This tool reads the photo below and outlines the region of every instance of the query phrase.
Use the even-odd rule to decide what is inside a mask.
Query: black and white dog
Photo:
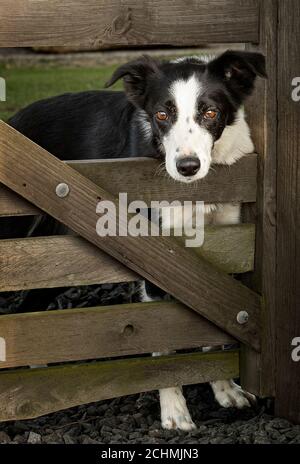
[[[107,85],[111,86],[119,79],[123,79],[125,92],[105,91],[91,91],[74,94],[67,94],[37,102],[20,111],[9,122],[12,126],[59,158],[65,160],[145,156],[162,158],[166,172],[176,181],[190,183],[201,179],[207,175],[212,164],[232,164],[244,155],[254,151],[248,126],[245,120],[243,106],[244,100],[252,93],[256,76],[266,77],[264,56],[260,54],[238,51],[228,51],[210,61],[195,57],[183,58],[168,62],[159,62],[146,56],[119,67],[114,73]],[[162,427],[167,428],[190,430],[195,427],[188,410],[181,389],[176,387],[160,390]],[[247,407],[254,397],[242,389],[231,380],[212,382],[212,387],[217,401],[224,407]],[[206,205],[206,221],[218,224],[233,224],[239,222],[240,210],[238,203],[218,205]],[[141,296],[144,301],[154,299],[146,284],[141,285]],[[176,214],[172,227],[176,228]]]

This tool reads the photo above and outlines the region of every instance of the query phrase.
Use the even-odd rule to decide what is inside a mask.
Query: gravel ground
[[[144,393],[80,406],[32,420],[8,422],[0,424],[0,443],[60,443],[70,444],[107,443],[188,444],[215,443],[259,443],[263,444],[278,443],[300,443],[300,425],[292,425],[287,420],[272,417],[272,404],[270,400],[260,401],[255,409],[238,410],[233,408],[226,409],[219,407],[214,400],[211,390],[208,385],[197,385],[184,388],[190,412],[197,426],[195,431],[188,433],[177,431],[166,431],[161,429],[159,417],[159,405],[157,392]],[[48,306],[48,310],[75,307],[92,306],[100,304],[111,304],[135,300],[136,285],[132,284],[120,284],[74,288],[66,290],[54,299]],[[27,310],[26,305],[25,292],[2,295],[0,302],[0,314],[22,312]]]
[[[197,426],[195,431],[188,433],[176,431],[166,431],[161,429],[159,418],[159,407],[156,393],[147,393],[114,399],[77,407],[65,411],[52,414],[34,420],[10,422],[0,425],[0,443],[34,443],[97,444],[136,443],[159,444],[173,443],[182,444],[228,443],[232,444],[245,443],[269,444],[274,443],[300,443],[300,426],[293,426],[288,421],[272,417],[266,411],[266,405],[260,405],[257,410],[249,409],[241,411],[233,409],[222,409],[214,401],[210,390],[206,385],[185,387],[185,391],[190,411]]]

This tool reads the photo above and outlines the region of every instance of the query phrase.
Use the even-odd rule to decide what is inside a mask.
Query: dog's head
[[[209,62],[203,61],[199,58],[186,58],[177,60],[173,62],[159,62],[147,56],[141,58],[121,66],[115,72],[106,86],[114,84],[118,79],[122,78],[128,99],[140,110],[140,114],[148,136],[153,139],[161,155],[165,156],[166,168],[170,176],[176,180],[188,182],[203,178],[209,171],[214,143],[220,138],[225,127],[234,123],[237,112],[243,103],[246,97],[252,93],[254,86],[254,82],[257,76],[266,77],[265,60],[263,54],[238,51],[228,51]]]

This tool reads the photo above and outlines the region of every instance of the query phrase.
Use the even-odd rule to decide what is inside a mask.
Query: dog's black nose
[[[183,175],[184,176],[192,176],[196,174],[199,171],[200,167],[200,160],[196,157],[181,157],[176,163],[176,167],[179,173]]]

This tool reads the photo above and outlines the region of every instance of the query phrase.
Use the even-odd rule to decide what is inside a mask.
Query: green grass
[[[97,68],[77,68],[55,67],[47,68],[5,67],[0,65],[0,77],[6,78],[6,102],[0,102],[0,119],[6,120],[20,109],[37,100],[67,92],[74,92],[95,89],[101,89],[116,67],[111,65]],[[118,82],[113,89],[122,89],[122,83]]]
[[[109,78],[118,66],[118,64],[112,64],[99,67],[68,67],[52,63],[46,66],[44,62],[38,63],[33,66],[19,66],[21,65],[8,62],[4,64],[0,64],[0,76],[6,80],[6,102],[0,101],[0,119],[6,120],[19,110],[31,103],[40,99],[61,94],[67,92],[77,92],[87,90],[94,90],[104,88],[104,84]],[[122,82],[118,82],[112,88],[116,90],[122,89]],[[171,54],[169,57],[163,56],[164,59],[178,57]]]

